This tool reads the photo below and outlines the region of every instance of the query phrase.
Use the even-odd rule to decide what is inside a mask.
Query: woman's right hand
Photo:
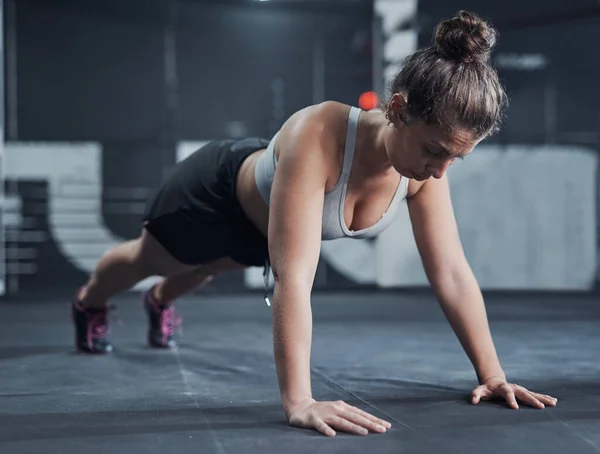
[[[289,416],[289,424],[296,427],[314,429],[327,436],[335,436],[337,431],[345,432],[360,435],[366,435],[370,432],[385,433],[392,425],[388,422],[380,419],[362,410],[347,404],[343,401],[327,402],[318,402],[311,398],[303,401],[297,404],[290,409]]]

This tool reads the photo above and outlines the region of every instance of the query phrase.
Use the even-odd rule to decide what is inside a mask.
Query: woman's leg
[[[180,274],[170,276],[155,285],[151,290],[151,297],[158,305],[167,306],[171,304],[181,296],[192,291],[200,288],[206,285],[212,280],[214,276],[206,273],[204,270],[194,270]]]
[[[149,319],[148,338],[148,343],[151,347],[160,348],[175,348],[177,344],[175,337],[175,333],[181,325],[181,318],[175,311],[172,305],[179,297],[209,283],[214,276],[234,269],[244,268],[243,266],[228,258],[224,258],[186,272],[169,276],[143,294],[143,301]]]
[[[169,276],[165,279],[153,287],[152,296],[157,303],[161,305],[167,305],[171,303],[179,297],[194,290],[202,287],[210,282],[216,275],[237,269],[245,268],[244,266],[228,258],[223,258],[207,265],[199,266],[189,271]]]
[[[228,258],[223,258],[201,266],[186,265],[177,260],[150,234],[144,229],[139,239],[126,242],[113,248],[104,255],[87,282],[77,294],[73,307],[72,314],[76,330],[76,344],[79,351],[90,353],[111,353],[113,348],[107,337],[108,331],[107,301],[118,293],[127,290],[141,280],[153,275],[163,276],[166,278],[143,295],[145,307],[149,317],[149,342],[152,346],[162,348],[176,346],[173,338],[174,330],[177,324],[177,316],[168,304],[180,296],[210,281],[213,276],[230,270],[244,267]]]
[[[107,301],[117,293],[127,290],[144,278],[154,275],[171,276],[189,271],[195,268],[179,262],[155,239],[144,229],[138,239],[128,241],[109,250],[101,259],[85,285],[78,292],[72,305],[71,315],[75,326],[75,341],[77,350],[81,352],[105,354],[113,352],[113,347],[108,339],[109,327]]]
[[[113,296],[130,288],[143,279],[153,275],[169,276],[189,272],[196,268],[182,263],[174,258],[144,229],[138,239],[125,242],[109,250],[101,259],[88,281],[81,289],[78,294],[77,299],[82,306],[92,308],[101,308],[106,307],[107,301]]]

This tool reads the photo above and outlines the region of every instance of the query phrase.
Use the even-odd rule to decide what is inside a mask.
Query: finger
[[[332,416],[327,419],[327,423],[334,429],[343,431],[348,433],[360,435],[367,435],[368,431],[367,429],[351,422],[343,417],[339,416]]]
[[[480,402],[482,395],[482,391],[481,387],[479,387],[472,391],[472,402],[473,404],[477,404]]]
[[[544,403],[540,400],[536,394],[521,386],[515,386],[515,391],[517,399],[526,404],[532,407],[541,409],[545,408]]]
[[[354,411],[346,411],[339,416],[345,418],[353,423],[363,427],[372,432],[385,433],[387,429],[385,426],[364,416],[358,412]]]
[[[552,396],[545,394],[538,393],[531,391],[528,389],[524,387],[519,385],[515,385],[516,390],[521,390],[529,393],[536,397],[537,399],[545,401],[547,400],[550,401],[555,401],[555,403],[558,399]]]
[[[517,389],[517,396],[519,400],[533,407],[542,409],[545,408],[545,404],[540,400],[536,394],[529,391],[525,389],[520,389],[522,390]]]
[[[483,385],[478,387],[472,392],[472,403],[474,404],[478,404],[481,400],[485,400],[489,398],[492,394],[487,386]]]
[[[554,397],[547,395],[543,394],[533,393],[536,397],[546,405],[555,406],[557,403],[558,399]]]
[[[555,398],[541,394],[530,392],[536,399],[542,403],[547,406],[555,406],[557,402]]]
[[[355,413],[377,424],[383,425],[384,427],[388,428],[392,427],[390,423],[375,416],[357,407],[352,406],[344,402],[343,405],[344,410]]]
[[[526,391],[528,392],[519,393],[518,395],[518,399],[522,402],[532,407],[538,408],[541,409],[545,408],[545,405],[539,400],[530,392]]]
[[[517,402],[516,397],[511,387],[507,386],[502,388],[504,393],[504,396],[510,407],[514,409],[518,409],[519,407],[518,403]]]
[[[327,436],[332,437],[336,435],[336,431],[322,420],[319,419],[314,421],[314,426],[317,431]]]
[[[354,412],[375,423],[383,426],[388,429],[391,428],[391,423],[390,423],[375,416],[359,408],[348,405],[347,404],[347,409]]]

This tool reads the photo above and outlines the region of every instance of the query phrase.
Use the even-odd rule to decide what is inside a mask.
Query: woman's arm
[[[310,355],[312,332],[312,317],[310,301],[312,287],[320,253],[323,203],[328,173],[323,147],[327,145],[324,138],[310,132],[317,130],[310,118],[292,118],[290,125],[283,129],[278,138],[279,155],[276,173],[271,194],[268,234],[270,258],[275,280],[273,312],[274,350],[281,395],[287,416],[291,407],[304,400],[312,397],[310,381]]]
[[[310,362],[312,331],[311,292],[320,252],[323,204],[332,153],[326,151],[338,149],[335,139],[322,132],[324,120],[316,114],[305,113],[291,120],[278,137],[279,156],[277,170],[271,194],[268,234],[271,263],[275,279],[273,310],[273,336],[275,361],[284,411],[291,425],[314,429],[326,435],[333,436],[337,430],[364,435],[369,431],[384,432],[390,427],[388,423],[344,402],[316,402],[312,397],[310,377]]]
[[[425,272],[444,312],[473,365],[481,383],[491,376],[505,377],[498,359],[490,331],[483,299],[480,289],[464,254],[452,206],[447,176],[438,180],[429,178],[415,194],[407,200],[415,238],[422,260]]]
[[[544,408],[544,405],[556,405],[556,399],[550,396],[534,393],[520,386],[507,383],[505,375],[498,358],[491,335],[483,299],[479,286],[465,257],[453,211],[447,177],[437,180],[429,178],[415,194],[407,200],[415,238],[423,263],[426,274],[445,314],[465,351],[473,364],[481,386],[473,391],[472,402],[477,403],[482,399],[501,397],[507,400],[511,407],[518,408],[517,400],[538,408]]]

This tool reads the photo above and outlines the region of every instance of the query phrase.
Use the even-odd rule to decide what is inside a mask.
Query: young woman
[[[343,402],[317,402],[311,397],[310,358],[312,327],[310,297],[322,241],[343,237],[364,238],[375,236],[391,224],[399,203],[406,198],[415,236],[425,271],[445,314],[472,363],[480,381],[473,393],[472,402],[495,397],[506,399],[512,408],[518,408],[517,400],[537,408],[556,404],[556,399],[507,382],[492,341],[482,295],[463,252],[453,212],[445,170],[457,159],[464,159],[483,140],[499,128],[506,97],[495,70],[487,62],[496,39],[496,32],[478,17],[462,11],[457,16],[436,26],[433,45],[412,54],[392,83],[392,95],[381,112],[367,112],[332,101],[306,108],[292,115],[270,142],[262,139],[230,140],[210,143],[179,164],[150,203],[140,237],[111,249],[101,260],[87,283],[78,291],[72,309],[78,350],[94,353],[107,353],[113,350],[107,338],[107,300],[149,275],[161,275],[166,278],[143,296],[150,319],[149,344],[158,347],[174,346],[172,302],[179,296],[207,282],[213,275],[241,267],[271,265],[275,279],[273,309],[274,351],[284,411],[291,425],[313,428],[329,436],[339,430],[355,433],[384,432],[390,424]]]

